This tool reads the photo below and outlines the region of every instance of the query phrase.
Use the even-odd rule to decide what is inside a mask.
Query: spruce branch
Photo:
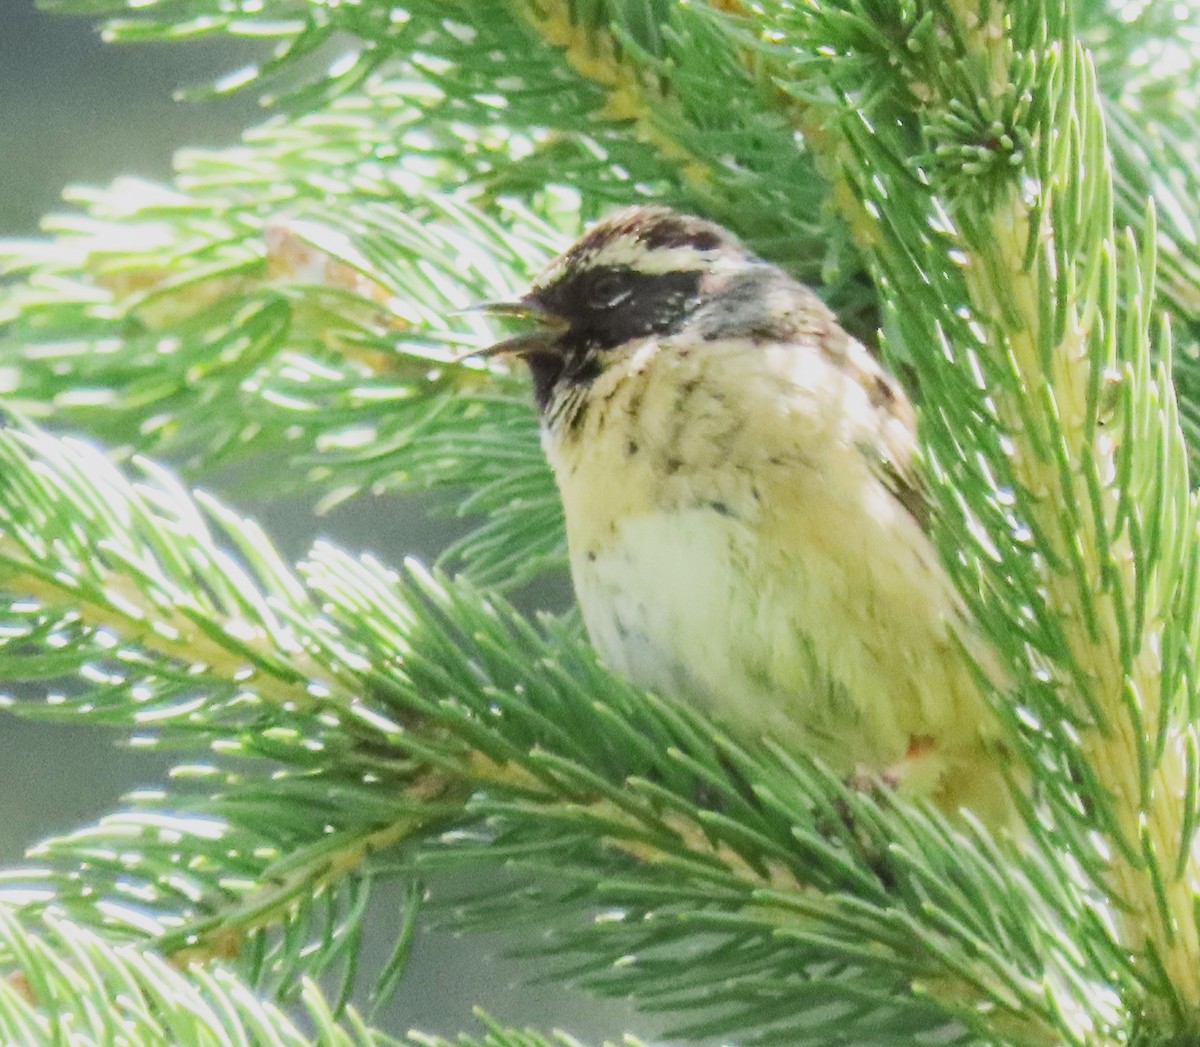
[[[331,1003],[311,978],[300,978],[297,989],[301,1023],[271,1003],[262,1001],[252,987],[224,966],[169,963],[149,948],[114,944],[87,927],[73,923],[55,910],[30,919],[5,904],[0,907],[0,1037],[11,1044],[74,1042],[201,1047],[236,1043],[336,1047],[449,1047],[450,1041],[411,1030],[402,1040],[372,1028],[354,1008]],[[486,1033],[481,1039],[463,1035],[452,1042],[467,1047],[582,1047],[581,1042],[561,1031],[547,1039],[530,1030],[507,1029],[486,1014],[478,1012]],[[640,1040],[626,1035],[620,1042],[627,1047],[643,1047]]]
[[[359,672],[348,667],[346,650],[316,650],[301,629],[320,613],[296,576],[283,565],[259,530],[208,499],[191,500],[162,470],[146,466],[147,482],[131,484],[97,452],[82,444],[9,428],[0,432],[0,568],[4,589],[21,595],[4,603],[5,629],[0,645],[9,679],[77,678],[80,682],[38,713],[124,726],[143,742],[271,761],[271,768],[233,774],[204,766],[181,768],[176,789],[137,796],[134,808],[33,852],[53,865],[65,856],[69,869],[56,879],[52,897],[74,915],[90,911],[111,933],[152,934],[174,955],[220,955],[265,949],[256,962],[269,979],[296,962],[267,932],[289,926],[288,949],[313,938],[343,945],[357,933],[367,886],[360,868],[370,854],[459,808],[422,761],[390,744],[403,729],[382,709],[361,701]],[[17,893],[44,894],[19,871],[8,878]],[[403,803],[395,795],[398,782],[409,790]],[[271,773],[282,763],[291,775]]]
[[[24,918],[7,906],[0,906],[0,1035],[6,1043],[87,1043],[155,1045],[218,1045],[249,1042],[302,1047],[312,1042],[295,1021],[274,1005],[262,1001],[227,969],[217,966],[180,971],[149,949],[113,944],[89,928],[75,924],[53,911],[33,919]],[[321,1043],[330,1047],[386,1047],[400,1042],[368,1027],[352,1009],[340,1023],[314,982],[307,981],[302,987],[303,1015],[318,1030]]]
[[[170,788],[37,853],[44,867],[7,876],[8,891],[188,959],[238,953],[255,984],[288,983],[354,955],[367,888],[385,874],[408,885],[410,922],[425,870],[505,865],[526,878],[526,910],[557,929],[550,949],[587,983],[687,1017],[686,1031],[789,1043],[903,1043],[950,1020],[978,1043],[1091,1044],[1196,1035],[1197,981],[1196,513],[1187,471],[1195,440],[1196,166],[1181,102],[1199,63],[1184,63],[1169,100],[1137,66],[1166,46],[1179,16],[1158,2],[1121,14],[1101,4],[991,6],[621,2],[342,4],[276,0],[236,13],[214,0],[158,0],[109,30],[125,40],[230,31],[278,37],[277,57],[224,86],[280,82],[305,52],[345,32],[355,56],[279,100],[288,110],[233,151],[185,154],[173,189],[89,193],[48,244],[8,246],[0,391],[22,409],[81,425],[122,448],[190,453],[194,469],[285,451],[297,484],[335,501],[365,489],[461,487],[491,519],[456,554],[486,584],[514,583],[563,560],[558,506],[517,381],[452,362],[489,333],[451,310],[516,286],[589,215],[613,202],[649,198],[711,213],[805,279],[836,272],[838,307],[875,313],[858,265],[876,279],[887,352],[914,368],[943,553],[1011,684],[997,709],[1037,786],[1024,851],[890,798],[852,792],[794,754],[741,751],[692,714],[612,679],[562,622],[527,623],[470,584],[413,567],[401,574],[321,545],[293,572],[251,526],[153,470],[138,488],[84,446],[11,430],[0,433],[0,582],[8,593],[0,649],[17,674],[65,690],[35,714],[105,722],[212,760],[182,766]],[[463,904],[466,921],[512,920],[513,900],[480,893]],[[851,258],[817,170],[860,253]],[[60,7],[110,13],[124,5],[70,0]]]
[[[269,60],[229,78],[229,90],[273,84],[313,48],[339,34],[352,41],[348,56],[301,88],[272,99],[294,110],[310,110],[345,96],[414,56],[422,84],[436,91],[428,109],[435,115],[452,114],[457,125],[513,129],[530,135],[516,160],[479,173],[491,193],[524,195],[550,184],[569,184],[583,192],[586,213],[652,191],[654,200],[707,211],[741,225],[743,233],[765,254],[791,264],[807,279],[816,280],[830,233],[810,161],[785,120],[759,103],[772,88],[741,62],[737,43],[691,6],[657,0],[591,0],[582,4],[551,0],[507,0],[481,8],[467,0],[423,1],[384,9],[368,5],[329,5],[311,0],[275,0],[256,11],[227,12],[216,0],[138,4],[65,0],[57,8],[112,17],[105,32],[114,41],[171,39],[184,24],[197,34],[238,33],[279,39],[278,52]],[[589,116],[580,136],[580,114]]]
[[[8,429],[0,521],[20,549],[4,559],[8,645],[19,650],[30,631],[64,620],[33,563],[68,551],[127,595],[114,606],[98,600],[59,633],[59,649],[74,655],[80,693],[38,714],[93,718],[143,734],[151,728],[164,746],[210,751],[205,764],[183,764],[169,790],[135,796],[130,810],[36,850],[32,867],[5,875],[6,896],[151,945],[178,962],[234,958],[258,985],[290,984],[354,953],[363,890],[382,875],[417,883],[436,867],[503,863],[526,877],[539,922],[560,928],[554,947],[600,991],[626,993],[689,1018],[683,1035],[736,1034],[768,1025],[772,1039],[793,1043],[905,1042],[913,1030],[958,1021],[985,1043],[1100,1042],[1122,1023],[1121,997],[1108,994],[1119,945],[1103,943],[1103,904],[1072,864],[1051,854],[1022,858],[981,831],[878,795],[856,792],[794,754],[743,751],[689,711],[611,678],[570,626],[548,618],[537,629],[493,596],[411,567],[404,577],[320,543],[296,574],[286,572],[263,539],[206,498],[204,509],[170,481],[131,483],[77,442]],[[230,568],[200,520],[205,510],[257,551],[239,577],[238,612],[262,607],[284,622],[258,639],[281,647],[199,666],[186,701],[155,690],[160,679],[173,680],[174,652],[143,641],[142,621],[126,611],[164,586],[167,565],[191,571],[195,590],[220,593]],[[311,669],[286,698],[279,678],[263,671],[298,650]],[[472,920],[511,919],[513,904],[483,897],[454,906]],[[213,602],[201,633],[222,642],[227,606]],[[113,554],[130,535],[147,546],[141,559]],[[63,599],[74,599],[78,582],[65,571]],[[250,769],[221,769],[230,757],[252,760]],[[32,577],[38,602],[21,589]]]
[[[842,154],[852,154],[858,192],[880,229],[868,247],[895,322],[894,331],[937,409],[924,417],[930,457],[958,504],[948,515],[966,514],[951,543],[959,549],[979,519],[1000,548],[989,544],[982,578],[964,578],[967,591],[982,581],[991,592],[975,597],[979,615],[1012,658],[1013,678],[1031,680],[1019,693],[1042,731],[1066,731],[1077,740],[1073,772],[1100,786],[1081,820],[1107,835],[1112,854],[1088,864],[1115,895],[1124,939],[1139,957],[1150,1009],[1190,1027],[1200,1018],[1194,973],[1200,961],[1194,906],[1198,872],[1192,852],[1195,755],[1190,659],[1175,659],[1176,650],[1194,650],[1195,620],[1191,597],[1193,502],[1188,486],[1186,450],[1162,359],[1170,360],[1169,342],[1154,326],[1154,225],[1148,226],[1141,250],[1118,234],[1114,218],[1103,110],[1089,56],[1073,40],[1065,12],[993,9],[985,20],[949,9],[909,23],[898,13],[889,35],[859,14],[776,5],[796,44],[794,94],[820,105],[827,82],[857,106],[839,114]],[[984,147],[956,107],[965,96],[996,129]],[[1030,566],[1016,567],[1023,531],[1035,540],[1037,580],[1013,587]],[[937,280],[940,315],[905,307]],[[1039,639],[1015,624],[1031,614],[1046,631]],[[1106,409],[1104,389],[1119,382],[1119,407]],[[1069,840],[1082,856],[1091,848],[1073,831]],[[911,115],[906,122],[893,117],[896,97]],[[815,67],[811,56],[824,46],[832,59]],[[920,32],[927,46],[919,51],[904,42]],[[990,447],[984,472],[975,454]]]
[[[96,217],[70,234],[64,230],[53,249],[13,247],[14,267],[32,264],[31,250],[43,256],[33,276],[7,295],[7,348],[20,360],[0,373],[9,406],[40,418],[49,410],[114,443],[189,456],[194,469],[218,467],[249,458],[264,469],[270,453],[286,455],[297,467],[282,474],[296,488],[324,493],[327,504],[370,490],[449,488],[460,493],[461,511],[482,515],[481,529],[447,552],[450,562],[470,565],[480,579],[516,582],[563,562],[560,512],[531,411],[512,379],[452,363],[453,357],[490,340],[479,319],[461,315],[462,306],[511,293],[555,241],[554,229],[515,204],[505,228],[465,201],[428,195],[403,214],[372,202],[349,205],[339,219],[297,202],[289,219],[267,213],[242,174],[242,200],[225,184],[232,167],[255,168],[253,157],[240,154],[216,164],[195,158],[193,193],[146,194],[139,185],[122,185],[94,201]],[[61,301],[63,281],[96,280],[77,310]],[[269,183],[279,170],[259,157],[260,178]],[[326,130],[344,132],[347,124],[332,122]],[[270,135],[267,151],[282,144]]]

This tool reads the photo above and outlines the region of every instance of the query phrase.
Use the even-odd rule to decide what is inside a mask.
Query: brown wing
[[[882,416],[877,443],[860,447],[881,481],[927,534],[930,527],[930,503],[924,482],[915,467],[916,419],[912,406],[896,379],[887,373],[863,346],[857,345],[862,354],[852,352],[850,365],[859,371],[858,380],[867,391],[871,404]]]
[[[930,504],[926,489],[921,479],[911,468],[904,470],[894,461],[877,454],[872,460],[872,465],[880,479],[897,500],[919,525],[924,532],[928,533],[930,528]]]

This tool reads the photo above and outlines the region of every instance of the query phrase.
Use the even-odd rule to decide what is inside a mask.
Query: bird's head
[[[717,224],[660,207],[638,207],[619,212],[599,223],[543,271],[526,294],[515,301],[486,306],[490,313],[531,321],[532,329],[493,345],[484,355],[508,353],[522,357],[531,369],[538,406],[545,414],[559,389],[590,384],[625,347],[638,344],[647,337],[677,334],[706,301],[733,282],[740,272],[767,268],[730,233]]]

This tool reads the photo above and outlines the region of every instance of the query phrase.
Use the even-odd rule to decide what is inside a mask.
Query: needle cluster
[[[39,1042],[85,1030],[97,1041],[186,1042],[306,1042],[273,998],[299,1002],[321,1043],[443,1043],[388,1040],[348,1004],[393,990],[423,920],[469,929],[525,925],[558,978],[665,1013],[679,1038],[768,1044],[1170,1044],[1200,1034],[1197,826],[1200,822],[1200,562],[1190,468],[1200,449],[1200,200],[1194,119],[1199,61],[1177,38],[1192,31],[1181,3],[706,0],[129,1],[59,0],[52,7],[106,17],[107,35],[127,41],[238,33],[274,40],[274,56],[198,94],[263,89],[273,112],[235,148],[181,153],[172,185],[74,189],[39,241],[0,244],[0,402],[13,417],[0,432],[0,665],[47,699],[11,703],[23,715],[106,724],[134,742],[180,753],[175,774],[98,823],[44,843],[0,879],[0,1042]],[[590,219],[618,205],[651,201],[707,215],[818,291],[912,386],[941,557],[1011,680],[994,707],[1032,788],[1016,839],[844,782],[801,753],[735,743],[693,711],[617,680],[590,653],[574,615],[525,618],[502,594],[565,563],[561,516],[522,379],[461,360],[495,335],[466,305],[518,289]],[[437,568],[384,564],[321,544],[294,565],[220,497],[194,493],[156,458],[192,480],[238,463],[261,492],[315,494],[329,504],[382,491],[431,491],[476,523]],[[379,883],[400,887],[391,960],[370,973],[359,962],[367,899]],[[487,1025],[487,1047],[573,1043]],[[431,876],[465,869],[466,897],[429,897]],[[314,73],[308,55],[336,44],[343,57]]]

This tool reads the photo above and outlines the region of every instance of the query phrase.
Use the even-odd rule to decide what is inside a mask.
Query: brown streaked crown
[[[701,268],[717,251],[731,251],[749,258],[749,253],[730,232],[717,224],[694,216],[681,214],[660,206],[641,206],[622,210],[599,222],[567,251],[549,265],[533,284],[535,292],[568,275],[595,265],[620,264],[662,272],[664,267],[675,270]]]

